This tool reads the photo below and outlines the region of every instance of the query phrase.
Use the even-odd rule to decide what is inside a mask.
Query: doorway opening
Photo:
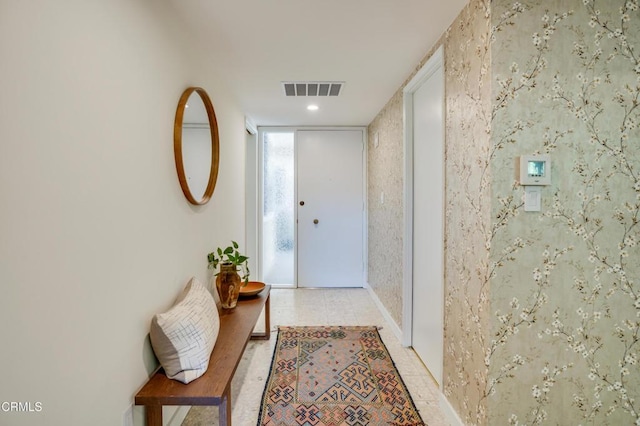
[[[259,180],[258,189],[258,268],[260,280],[277,287],[364,287],[366,234],[366,177],[365,173],[366,155],[366,128],[294,128],[260,127],[258,134]]]
[[[404,89],[405,129],[405,226],[404,241],[405,247],[403,329],[403,345],[412,346],[439,385],[443,384],[444,338],[444,219],[445,202],[444,159],[445,134],[444,127],[444,81],[443,50],[441,46]]]

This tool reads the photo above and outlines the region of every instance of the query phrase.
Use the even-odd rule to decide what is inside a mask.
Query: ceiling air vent
[[[338,96],[341,92],[344,82],[332,82],[281,82],[286,96]]]

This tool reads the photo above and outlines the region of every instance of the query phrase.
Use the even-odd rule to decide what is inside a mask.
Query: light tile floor
[[[375,325],[381,327],[380,334],[400,373],[424,421],[430,426],[448,425],[443,414],[439,407],[439,390],[426,369],[412,349],[402,347],[368,293],[366,289],[271,289],[271,314],[272,336],[270,341],[250,341],[236,372],[232,384],[232,425],[237,426],[253,426],[257,424],[261,398],[269,372],[272,354],[275,346],[277,326],[334,325]],[[201,426],[218,425],[218,407],[192,407],[181,426]],[[256,331],[264,331],[264,319],[260,318]]]

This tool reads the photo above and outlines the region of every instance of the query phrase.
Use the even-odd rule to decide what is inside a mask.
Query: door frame
[[[258,177],[259,169],[257,145],[258,139],[257,129],[249,117],[245,117],[245,128],[246,130],[245,139],[245,238],[244,247],[246,247],[246,253],[249,257],[251,264],[251,268],[257,276],[259,276],[258,261],[258,201]]]
[[[258,204],[257,215],[257,240],[258,250],[257,263],[258,279],[262,281],[262,232],[262,228],[264,183],[263,178],[264,162],[263,137],[264,131],[285,132],[294,132],[294,173],[297,177],[297,152],[295,148],[298,131],[322,131],[353,130],[362,131],[363,139],[362,170],[363,200],[362,235],[363,273],[363,289],[368,281],[368,187],[367,183],[368,133],[368,128],[364,126],[258,126],[257,150],[258,160],[258,189],[257,200]],[[296,225],[294,232],[295,249],[294,254],[294,286],[276,285],[273,288],[298,288],[297,277],[297,235],[298,231]],[[294,184],[294,202],[296,206],[298,202],[297,195],[297,178]],[[294,214],[294,219],[297,225],[298,218],[297,207]]]
[[[413,211],[414,207],[413,193],[414,187],[413,183],[414,175],[413,166],[414,162],[413,113],[413,94],[440,68],[444,68],[443,46],[440,46],[426,63],[403,89],[404,123],[404,192],[403,200],[404,208],[404,234],[403,243],[404,247],[403,282],[402,338],[402,346],[412,346],[413,312]],[[443,175],[443,183],[442,194],[444,207],[444,189],[446,182]],[[444,240],[441,251],[444,272]],[[444,296],[444,275],[441,281]],[[445,143],[445,134],[441,143]],[[443,121],[447,119],[443,113]],[[447,112],[446,111],[443,104],[443,112]],[[447,217],[443,216],[443,223]]]

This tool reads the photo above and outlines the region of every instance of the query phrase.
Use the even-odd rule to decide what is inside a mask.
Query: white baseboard
[[[463,422],[459,416],[444,394],[440,391],[440,407],[444,414],[447,421],[449,425],[454,426],[464,426]]]
[[[368,283],[365,286],[371,297],[383,316],[390,326],[392,331],[401,342],[403,341],[402,336],[402,330],[394,320]],[[441,409],[442,410],[449,425],[454,426],[465,426],[458,414],[443,393],[440,390],[439,394],[440,398],[439,404]]]
[[[383,316],[389,325],[392,331],[396,336],[401,343],[403,341],[402,336],[402,330],[398,325],[393,319],[387,310],[373,290],[367,282],[365,287],[376,305]]]
[[[180,426],[186,417],[191,407],[189,406],[180,406],[176,408],[174,407],[163,407],[163,419],[169,419],[163,422],[167,426]]]

